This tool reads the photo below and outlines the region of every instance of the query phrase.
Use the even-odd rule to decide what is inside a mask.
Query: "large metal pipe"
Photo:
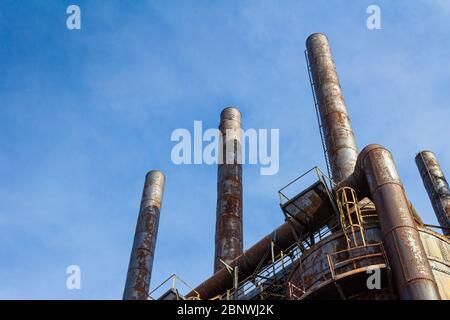
[[[225,267],[224,262],[228,265],[243,252],[243,221],[242,166],[242,145],[241,122],[241,112],[236,108],[228,107],[221,112],[219,128],[221,132],[221,146],[219,154],[217,189],[216,222],[214,272],[216,272]]]
[[[323,136],[326,147],[326,152],[330,167],[333,180],[338,182],[343,180],[353,173],[358,154],[357,147],[346,105],[341,90],[339,80],[331,53],[328,41],[325,35],[318,33],[314,33],[307,38],[306,43],[308,63],[310,68],[314,91],[318,106],[318,111],[322,127]]]
[[[344,181],[340,183],[339,187],[346,185],[354,187],[363,197],[369,192],[376,207],[383,238],[385,249],[389,259],[399,297],[404,300],[431,300],[440,299],[439,291],[430,266],[414,220],[410,205],[407,199],[393,159],[391,153],[381,145],[371,144],[364,148],[358,158],[354,173]]]
[[[165,179],[164,175],[159,171],[154,170],[147,173],[141,201],[140,208],[130,260],[123,297],[124,300],[147,300],[152,270],[155,248],[157,237],[159,222]]]
[[[433,152],[429,151],[421,151],[416,155],[415,160],[427,192],[440,225],[444,228],[443,233],[448,236],[450,236],[450,192],[449,185]]]

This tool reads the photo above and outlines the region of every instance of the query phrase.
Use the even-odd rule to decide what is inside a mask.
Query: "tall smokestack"
[[[443,231],[445,235],[450,236],[450,191],[448,182],[447,182],[438,162],[433,152],[429,151],[421,151],[416,155],[415,160],[423,181],[425,187],[440,225],[445,228]]]
[[[326,148],[326,154],[329,161],[332,177],[336,183],[343,180],[352,174],[357,160],[358,152],[354,134],[351,127],[350,120],[341,89],[334,62],[331,53],[327,38],[324,34],[314,33],[308,37],[306,41],[307,55],[315,97],[317,100],[319,114],[323,132],[323,136]]]
[[[165,181],[164,175],[159,171],[154,170],[147,173],[145,181],[137,224],[129,265],[123,298],[125,300],[146,300],[148,297],[154,255],[158,229],[163,192]]]
[[[219,155],[217,191],[216,222],[215,247],[214,273],[218,271],[225,266],[221,261],[229,264],[243,252],[243,228],[242,209],[243,205],[242,192],[242,173],[241,154],[242,156],[241,113],[237,108],[228,107],[221,112],[219,128],[222,135],[222,146]]]

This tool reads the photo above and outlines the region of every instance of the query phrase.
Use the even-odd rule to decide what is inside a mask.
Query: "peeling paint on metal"
[[[155,170],[149,172],[146,177],[135,234],[123,297],[124,300],[147,300],[150,283],[158,229],[161,206],[165,181],[164,175],[160,172]]]
[[[242,150],[241,123],[241,115],[238,109],[229,107],[224,109],[221,114],[221,118],[219,128],[222,134],[223,148],[219,153],[219,159],[225,156],[218,166],[217,196],[215,246],[214,273],[225,267],[221,260],[228,265],[243,252],[243,215],[242,172],[242,165],[240,162]],[[233,163],[228,163],[227,159],[233,159]],[[232,150],[226,147],[232,145]]]
[[[332,177],[336,183],[343,180],[353,173],[358,154],[357,147],[344,99],[340,87],[339,80],[326,36],[322,34],[316,33],[308,37],[306,44],[308,59],[310,66],[314,89],[317,100],[319,112],[323,129],[324,138],[331,168]]]
[[[449,228],[443,230],[444,234],[450,236],[450,192],[449,185],[435,156],[431,151],[422,151],[416,155],[415,160],[427,192],[440,225],[445,228]]]

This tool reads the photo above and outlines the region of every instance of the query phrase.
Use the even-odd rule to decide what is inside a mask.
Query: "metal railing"
[[[351,264],[350,270],[353,271],[360,268],[367,267],[373,264],[372,258],[380,257],[381,258],[380,262],[387,264],[387,257],[381,242],[378,243],[370,244],[349,248],[332,253],[327,255],[327,259],[332,279],[336,279],[336,277],[349,271],[343,268]],[[344,259],[340,261],[338,258],[339,255],[346,257],[350,257]],[[354,252],[360,252],[360,254],[354,254]],[[344,272],[340,272],[338,271],[344,269]]]
[[[331,197],[331,191],[335,186],[336,185],[333,180],[322,171],[319,166],[314,166],[314,167],[308,170],[299,176],[294,179],[278,191],[280,199],[280,206],[284,205],[284,204],[292,199],[282,192],[292,185],[312,172],[314,172],[316,175],[319,181],[323,183],[328,193],[329,192],[330,192],[330,196],[333,201],[334,201],[334,197]]]
[[[339,213],[333,191],[333,189],[336,185],[333,180],[324,173],[318,166],[314,166],[314,167],[308,170],[299,176],[294,179],[278,191],[280,200],[280,208],[281,208],[286,220],[291,218],[295,219],[295,216],[290,213],[289,210],[285,210],[284,206],[291,200],[296,198],[300,194],[297,194],[291,198],[288,197],[285,190],[309,174],[313,172],[317,178],[316,183],[319,182],[323,185],[328,198],[331,204],[333,210],[336,217],[339,218]],[[303,210],[297,206],[293,201],[292,205],[301,212]]]
[[[295,284],[291,282],[288,283],[288,289],[289,299],[294,300],[302,299],[303,295],[317,287],[317,285],[325,282],[329,280],[335,280],[340,276],[357,271],[359,269],[366,268],[372,265],[387,266],[387,257],[381,242],[363,246],[355,247],[337,251],[329,254],[323,257],[326,261],[327,268],[317,274],[314,280],[307,283],[305,283],[303,276],[314,265],[311,265],[302,271],[301,283],[297,283]],[[338,255],[350,257],[340,260],[336,257],[340,256]],[[380,259],[379,263],[374,263],[374,259],[378,257]],[[355,254],[352,252],[358,252]]]
[[[167,290],[172,290],[176,296],[178,301],[179,300],[184,300],[185,298],[181,295],[180,295],[177,287],[177,283],[181,283],[182,284],[193,292],[195,292],[196,296],[188,298],[186,299],[193,300],[199,300],[200,296],[198,292],[178,276],[175,274],[173,274],[156,287],[151,291],[148,294],[148,300],[156,300],[159,298],[155,298],[151,296],[153,295],[166,284],[170,282],[170,286],[165,292],[169,291]]]
[[[284,251],[282,251],[277,256],[273,256],[273,249],[272,252],[272,258],[271,262],[258,271],[256,272],[239,283],[238,292],[238,299],[247,296],[251,293],[254,295],[260,294],[264,294],[265,288],[271,286],[275,280],[279,280],[280,277],[287,276],[287,274],[282,274],[291,268],[295,262],[299,261],[304,251],[310,249],[313,244],[320,241],[331,234],[337,229],[341,227],[338,223],[330,228],[327,223],[332,221],[330,217],[327,221],[324,221],[323,226],[318,230],[312,234],[306,234]],[[222,295],[215,297],[215,299],[227,300],[231,297],[235,297],[234,290],[231,289]],[[311,242],[312,237],[315,241]],[[274,245],[272,241],[272,249]]]

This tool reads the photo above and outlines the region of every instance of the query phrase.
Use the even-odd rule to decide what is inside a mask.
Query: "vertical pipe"
[[[443,231],[445,235],[450,236],[450,192],[449,185],[433,152],[429,151],[421,151],[416,155],[415,160],[427,192],[440,225],[444,228]]]
[[[123,298],[125,300],[147,300],[148,294],[150,283],[156,242],[165,180],[164,175],[159,171],[154,170],[147,173],[144,186],[141,203],[129,265]]]
[[[217,191],[216,220],[215,249],[214,272],[220,271],[224,266],[221,260],[229,264],[243,252],[242,213],[242,163],[241,159],[242,153],[241,114],[238,109],[229,107],[224,109],[221,113],[220,120],[221,143],[219,155]]]
[[[341,90],[338,77],[326,35],[318,33],[314,33],[307,38],[306,42],[307,54],[315,96],[317,100],[319,117],[321,121],[327,156],[330,164],[332,177],[335,182],[340,182],[352,174],[357,160],[358,152],[354,134],[352,130],[349,116]]]
[[[393,159],[391,153],[382,146],[373,144],[366,147],[359,156],[355,172],[357,176],[364,176],[376,207],[385,247],[393,273],[398,293],[402,300],[439,300],[440,296],[427,256],[416,227],[409,203],[407,199]]]

